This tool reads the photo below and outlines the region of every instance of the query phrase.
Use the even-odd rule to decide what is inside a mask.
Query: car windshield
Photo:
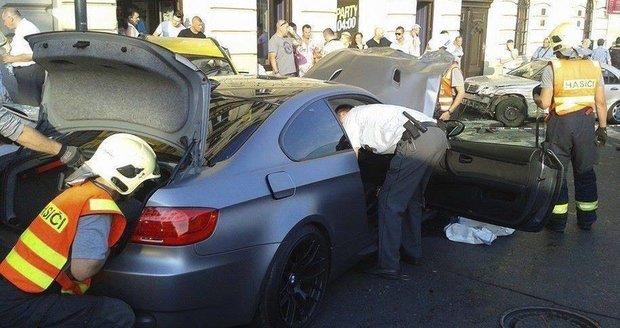
[[[183,54],[183,56],[187,58],[199,68],[203,72],[208,76],[232,75],[236,74],[230,63],[224,59],[218,58],[209,57],[192,55]]]
[[[535,60],[518,67],[506,74],[511,75],[539,81],[541,80],[542,72],[543,68],[548,64],[548,61],[539,60]]]
[[[205,155],[210,165],[229,158],[234,154],[278,106],[282,98],[268,97],[264,97],[247,99],[238,97],[221,95],[217,95],[212,98],[209,114],[208,135]]]

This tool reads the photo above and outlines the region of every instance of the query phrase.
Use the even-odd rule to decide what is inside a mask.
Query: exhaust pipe
[[[75,19],[76,31],[85,32],[88,30],[87,25],[87,0],[75,0],[74,4],[75,8]]]

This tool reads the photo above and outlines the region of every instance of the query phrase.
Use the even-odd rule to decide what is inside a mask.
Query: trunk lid
[[[104,33],[90,32],[53,32],[33,35],[27,38],[34,52],[33,57],[48,73],[41,107],[42,115],[54,129],[61,133],[89,130],[103,130],[132,133],[162,141],[184,150],[192,140],[197,140],[197,146],[192,150],[198,154],[203,153],[210,92],[210,83],[206,76],[193,64],[183,57],[152,43],[140,39]],[[203,156],[191,156],[197,160]]]

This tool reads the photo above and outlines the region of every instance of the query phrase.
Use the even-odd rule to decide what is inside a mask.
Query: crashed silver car
[[[465,80],[465,89],[466,93],[463,102],[465,106],[473,108],[483,114],[491,116],[506,126],[513,127],[522,125],[526,119],[536,117],[539,111],[532,97],[532,90],[540,84],[544,67],[548,64],[548,60],[534,60],[515,69],[506,74],[470,77]],[[608,112],[608,120],[612,123],[620,123],[620,71],[614,67],[606,64],[602,64],[602,71],[606,92],[606,101]]]

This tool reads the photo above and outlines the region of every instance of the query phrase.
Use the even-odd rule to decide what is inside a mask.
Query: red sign
[[[620,14],[620,0],[608,0],[607,5],[607,13],[610,14]]]

